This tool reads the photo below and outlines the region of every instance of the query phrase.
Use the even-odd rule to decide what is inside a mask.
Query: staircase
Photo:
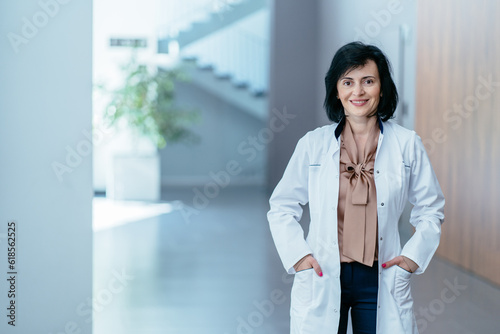
[[[186,17],[179,16],[168,25],[162,28],[161,37],[158,43],[158,53],[174,54],[178,52],[193,82],[205,89],[262,120],[266,119],[268,81],[269,25],[269,13],[266,0],[226,1],[219,0],[216,12],[206,4],[197,9],[186,10]],[[209,1],[213,5],[215,1]]]
[[[159,40],[158,49],[158,53],[169,53],[169,45],[174,40],[181,49],[190,44],[221,30],[226,27],[266,7],[266,0],[228,1],[219,0],[215,2],[220,7],[202,7],[200,11],[205,10],[215,9],[215,11],[208,14],[207,20],[194,22],[186,30],[178,31],[178,27],[172,26],[166,28],[166,37]]]

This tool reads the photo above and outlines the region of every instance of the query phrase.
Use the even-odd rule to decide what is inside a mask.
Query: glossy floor
[[[174,204],[175,211],[95,231],[94,252],[94,334],[286,334],[289,330],[289,295],[293,278],[285,274],[271,239],[266,219],[268,207],[266,192],[257,188],[232,188],[222,190],[212,198],[196,196],[192,189],[174,189],[164,194],[164,201],[180,200],[184,205]],[[415,312],[421,333],[488,334],[500,333],[500,289],[464,272],[442,260],[435,258],[424,275],[413,277]]]

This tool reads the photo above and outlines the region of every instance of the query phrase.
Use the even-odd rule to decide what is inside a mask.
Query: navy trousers
[[[371,268],[358,262],[346,263],[341,263],[341,301],[340,320],[338,334],[346,334],[348,325],[348,314],[350,309],[351,314],[353,334],[376,334],[377,305],[378,283],[378,263],[376,260]]]

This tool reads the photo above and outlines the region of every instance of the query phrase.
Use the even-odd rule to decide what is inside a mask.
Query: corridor
[[[269,231],[266,218],[268,207],[266,191],[256,187],[234,187],[221,190],[218,196],[209,201],[208,205],[196,214],[177,202],[173,202],[176,209],[172,212],[96,232],[94,239],[94,334],[133,334],[285,334],[289,331],[288,317],[292,276],[286,275],[275,250]],[[500,293],[500,289],[462,271],[435,257],[425,274],[413,277],[413,293],[415,301],[415,313],[421,333],[444,334],[497,334]],[[163,194],[163,200],[169,202],[179,200],[193,208],[193,190],[189,188],[171,190]]]

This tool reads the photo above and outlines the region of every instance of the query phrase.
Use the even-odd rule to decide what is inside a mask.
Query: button
[[[381,172],[378,170],[375,172],[378,174]]]
[[[380,309],[381,307],[379,304],[378,308]]]
[[[337,309],[334,309],[335,314],[337,311]]]
[[[380,237],[381,242],[383,239],[383,237]]]
[[[383,203],[382,201],[381,206],[384,206],[384,202]]]

